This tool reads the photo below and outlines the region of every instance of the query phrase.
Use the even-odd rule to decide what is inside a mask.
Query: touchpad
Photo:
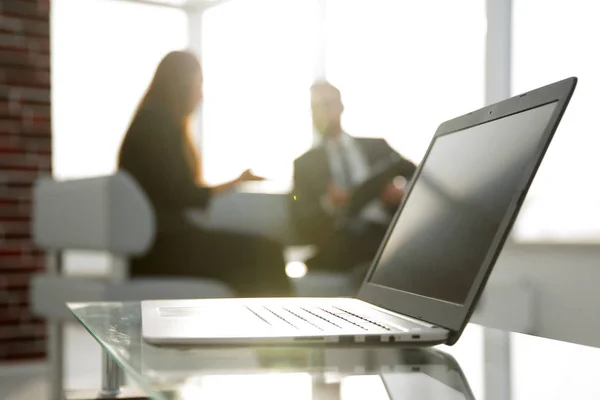
[[[187,317],[207,315],[213,314],[215,311],[215,307],[201,307],[194,306],[190,307],[159,307],[158,311],[161,317]],[[216,307],[220,309],[222,307]]]
[[[242,304],[237,303],[233,304],[228,304],[224,302],[220,304],[211,303],[213,304],[186,306],[166,306],[157,308],[160,318],[184,319],[190,324],[201,326],[203,330],[211,330],[218,329],[219,331],[225,329],[230,329],[233,331],[225,333],[237,333],[241,327],[249,327],[265,329],[270,326],[258,317]]]

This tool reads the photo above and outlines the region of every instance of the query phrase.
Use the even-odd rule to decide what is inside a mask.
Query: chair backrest
[[[33,236],[36,244],[46,250],[56,251],[72,249],[107,251],[116,255],[127,256],[142,254],[152,245],[156,231],[155,215],[148,198],[134,179],[123,170],[112,175],[85,179],[59,181],[48,177],[38,178],[34,190],[33,219]]]

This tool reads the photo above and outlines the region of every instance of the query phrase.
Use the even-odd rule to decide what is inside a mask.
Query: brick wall
[[[28,290],[30,275],[44,269],[44,255],[32,244],[30,232],[32,183],[39,174],[49,172],[51,167],[50,82],[49,0],[0,0],[0,361],[38,358],[45,357],[45,327],[43,321],[32,316],[29,311]]]

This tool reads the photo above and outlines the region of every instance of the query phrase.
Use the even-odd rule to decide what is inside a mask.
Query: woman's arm
[[[237,178],[229,182],[213,187],[208,187],[198,182],[186,156],[184,133],[179,130],[169,117],[160,111],[150,110],[142,110],[130,128],[121,154],[120,167],[128,169],[153,199],[170,208],[207,207],[213,194],[222,193],[232,189],[240,183],[251,181],[264,180],[249,170],[245,171]]]
[[[254,175],[253,171],[249,170],[244,171],[241,175],[233,180],[210,188],[213,193],[217,194],[228,191],[232,189],[241,183],[245,182],[256,181],[261,181],[265,178]]]
[[[233,180],[219,185],[214,186],[209,188],[213,193],[214,194],[218,194],[231,190],[241,182],[238,178],[237,178]]]

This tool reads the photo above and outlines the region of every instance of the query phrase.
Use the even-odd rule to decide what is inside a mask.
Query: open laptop
[[[476,305],[542,159],[576,86],[577,78],[569,78],[489,106],[443,123],[439,127],[415,175],[356,298],[284,298],[161,300],[142,302],[142,335],[146,341],[156,344],[199,345],[308,344],[323,343],[332,344],[371,343],[405,344],[425,346],[443,343],[452,345],[458,340]]]

